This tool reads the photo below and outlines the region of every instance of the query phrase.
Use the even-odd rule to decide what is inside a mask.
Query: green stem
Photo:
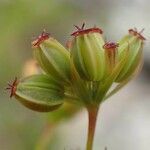
[[[86,147],[86,150],[92,150],[94,138],[95,130],[96,126],[97,118],[99,107],[93,106],[95,107],[89,107],[87,108],[88,112],[88,135]]]
[[[35,150],[46,150],[50,141],[52,137],[52,134],[54,133],[52,133],[55,127],[55,124],[54,124],[47,122],[46,126],[45,126],[39,139],[35,148]]]

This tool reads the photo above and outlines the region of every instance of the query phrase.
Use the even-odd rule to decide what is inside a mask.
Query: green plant
[[[51,37],[48,33],[44,32],[32,43],[35,58],[43,70],[44,72],[43,74],[35,75],[19,80],[15,79],[15,81],[6,89],[10,89],[11,92],[10,97],[15,96],[22,104],[31,109],[36,111],[45,112],[53,111],[60,108],[65,102],[75,103],[79,103],[87,109],[89,118],[88,136],[87,141],[86,150],[92,150],[97,116],[101,103],[114,94],[132,79],[138,73],[142,66],[142,50],[145,38],[141,35],[142,31],[140,33],[135,29],[130,29],[128,34],[123,37],[118,43],[110,42],[105,42],[102,36],[103,31],[99,28],[95,27],[87,29],[84,29],[84,23],[81,28],[77,26],[75,26],[78,30],[71,34],[73,38],[69,43],[67,48],[63,47],[58,41]],[[109,91],[114,82],[116,86],[112,90]]]

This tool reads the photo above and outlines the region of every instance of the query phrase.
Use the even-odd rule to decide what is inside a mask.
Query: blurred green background
[[[96,25],[103,29],[105,37],[108,41],[111,40],[116,41],[126,34],[128,29],[136,27],[140,30],[145,27],[144,33],[147,39],[145,48],[144,49],[144,66],[142,72],[138,78],[130,83],[127,87],[122,90],[103,104],[100,111],[97,127],[94,146],[94,150],[100,150],[107,146],[109,150],[147,150],[150,146],[150,44],[149,40],[150,36],[150,0],[104,0],[42,0],[0,0],[0,84],[0,150],[78,150],[76,149],[84,150],[86,138],[87,120],[87,115],[84,109],[73,115],[78,109],[78,108],[67,107],[66,110],[50,114],[33,112],[24,107],[14,99],[10,99],[7,91],[4,90],[8,81],[13,80],[15,76],[19,77],[23,76],[23,72],[25,63],[32,58],[31,41],[45,29],[65,45],[66,41],[70,38],[70,34],[74,29],[73,24],[80,25],[84,22],[86,22],[86,26],[89,27]],[[28,68],[32,67],[29,62]]]

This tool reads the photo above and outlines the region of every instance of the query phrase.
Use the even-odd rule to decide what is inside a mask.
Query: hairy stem
[[[86,150],[92,150],[94,138],[95,130],[96,126],[97,118],[99,107],[93,106],[95,107],[88,107],[87,111],[88,109],[88,135],[86,147]]]

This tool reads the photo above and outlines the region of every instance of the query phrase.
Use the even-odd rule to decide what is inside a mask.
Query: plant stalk
[[[94,138],[95,130],[96,126],[97,118],[99,107],[93,106],[95,107],[89,107],[87,108],[88,112],[88,135],[87,139],[86,150],[92,150],[93,146]]]

